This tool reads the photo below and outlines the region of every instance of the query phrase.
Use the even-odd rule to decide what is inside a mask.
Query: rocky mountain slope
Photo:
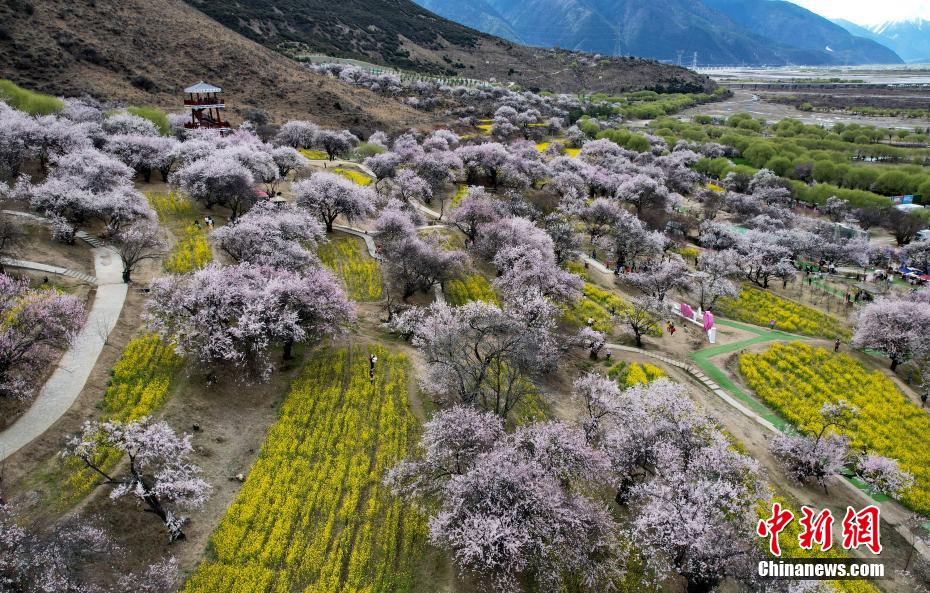
[[[873,40],[855,36],[831,21],[793,3],[782,0],[702,0],[706,5],[726,15],[735,22],[753,33],[787,46],[792,46],[806,51],[827,53],[835,64],[888,64],[901,63],[901,58],[889,48]]]
[[[835,22],[853,34],[871,39],[892,49],[903,59],[908,62],[930,63],[930,21],[919,18],[910,20],[892,21],[873,26],[866,27],[844,20],[836,20]]]
[[[267,46],[292,56],[319,53],[332,56],[354,58],[413,71],[516,83],[528,88],[562,92],[603,91],[613,92],[654,87],[688,90],[708,89],[712,86],[708,79],[686,70],[645,60],[610,58],[594,59],[569,52],[522,46],[469,28],[436,15],[408,0],[346,0],[335,5],[327,0],[186,0],[191,4],[231,29]],[[478,19],[487,14],[489,20],[478,24],[491,32],[512,35],[488,9],[491,0],[464,3],[455,2],[455,13]]]
[[[275,120],[298,117],[361,131],[378,127],[396,130],[420,122],[426,116],[404,106],[324,76],[313,75],[299,64],[228,29],[178,0],[1,0],[0,5],[0,76],[34,90],[67,96],[90,95],[100,99],[121,101],[131,104],[153,104],[172,110],[181,110],[182,89],[202,78],[225,89],[233,120],[247,108],[263,109]]]
[[[900,63],[900,59],[886,48],[873,42],[852,36],[848,32],[813,13],[787,2],[771,0],[668,0],[661,2],[646,0],[482,0],[463,12],[457,0],[417,0],[422,6],[475,28],[495,27],[497,31],[508,27],[516,33],[514,39],[533,45],[579,49],[613,55],[627,54],[689,64],[697,51],[698,64],[787,64]]]

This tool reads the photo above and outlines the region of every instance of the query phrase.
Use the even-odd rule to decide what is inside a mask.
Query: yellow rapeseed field
[[[444,288],[444,293],[447,301],[454,306],[458,306],[473,301],[482,301],[493,304],[499,304],[499,299],[494,289],[488,280],[482,274],[472,274],[460,279],[455,279],[447,282]]]
[[[330,171],[342,176],[352,181],[358,185],[365,186],[371,185],[374,181],[369,176],[351,169],[339,168],[335,168]]]
[[[912,402],[880,371],[869,372],[855,359],[845,354],[837,354],[801,343],[782,344],[778,342],[762,354],[743,354],[739,360],[739,368],[748,385],[759,397],[802,431],[811,432],[820,429],[819,412],[824,403],[845,400],[859,409],[859,414],[849,427],[840,430],[850,437],[852,449],[867,448],[885,456],[897,459],[902,467],[913,474],[916,484],[902,495],[902,502],[922,514],[930,514],[930,450],[925,443],[930,430],[930,415]]]
[[[766,327],[773,318],[776,322],[776,329],[788,332],[833,339],[837,337],[847,341],[851,336],[851,331],[837,318],[794,301],[776,295],[769,291],[751,287],[745,287],[737,299],[729,298],[720,299],[718,307],[722,314],[733,319]]]
[[[167,398],[172,381],[184,362],[171,347],[152,334],[131,340],[112,369],[110,380],[101,405],[103,420],[128,421],[150,415],[161,407]],[[99,475],[75,460],[69,460],[63,469],[61,499],[66,502],[75,502],[88,494],[99,481]],[[114,467],[123,456],[114,449],[104,448],[98,455],[99,464],[105,470]]]
[[[275,593],[408,592],[414,589],[413,565],[421,555],[426,536],[426,520],[381,484],[385,471],[406,455],[415,439],[416,423],[407,405],[408,360],[379,346],[322,351],[314,355],[293,385],[245,483],[210,540],[209,558],[202,562],[183,589],[183,593]],[[369,352],[378,355],[374,382],[369,380]]]
[[[346,287],[348,296],[354,300],[366,302],[377,301],[382,298],[382,280],[379,263],[369,256],[361,240],[352,236],[339,235],[330,237],[329,241],[320,245],[317,252],[323,263],[341,278]]]
[[[201,269],[211,262],[213,258],[211,249],[206,237],[206,231],[190,224],[172,247],[164,262],[164,268],[166,272],[178,274],[182,274]]]

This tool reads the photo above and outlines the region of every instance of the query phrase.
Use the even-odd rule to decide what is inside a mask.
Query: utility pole
[[[677,50],[677,64],[680,68],[682,65],[682,61],[684,50]]]
[[[695,70],[697,69],[698,59],[698,53],[696,50],[693,54],[691,69]]]

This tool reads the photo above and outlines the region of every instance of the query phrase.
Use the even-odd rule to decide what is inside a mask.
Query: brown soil
[[[12,254],[14,258],[67,268],[82,272],[93,276],[95,273],[93,259],[89,246],[78,240],[72,245],[65,245],[52,240],[49,228],[44,224],[24,217],[2,214],[2,216],[10,218],[20,224],[25,236],[23,243],[15,248]],[[56,282],[71,280],[59,276],[53,279],[51,275],[49,279]]]
[[[242,486],[236,475],[247,475],[259,452],[269,426],[276,420],[278,407],[286,395],[290,384],[303,366],[302,359],[298,358],[274,374],[270,382],[263,384],[245,384],[236,380],[231,373],[220,383],[207,387],[201,375],[187,372],[172,390],[173,394],[161,415],[176,430],[192,434],[195,454],[192,460],[203,470],[202,476],[213,488],[210,496],[203,508],[191,513],[191,522],[185,527],[186,541],[169,544],[162,523],[129,498],[114,501],[108,500],[106,487],[98,488],[82,507],[88,512],[102,515],[105,526],[132,555],[120,560],[122,570],[137,570],[164,556],[172,555],[178,559],[183,574],[190,574],[202,557],[209,538]]]
[[[767,92],[760,96],[767,101],[800,107],[804,103],[810,103],[813,107],[831,110],[850,110],[854,111],[858,108],[867,107],[886,109],[919,109],[926,110],[930,97],[924,88],[882,88],[878,87],[860,88],[839,88],[828,86],[814,90],[797,90],[774,92]]]

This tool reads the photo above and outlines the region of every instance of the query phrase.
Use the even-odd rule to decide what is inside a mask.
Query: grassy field
[[[444,288],[444,292],[446,299],[451,305],[458,306],[473,301],[482,301],[494,304],[499,304],[499,299],[494,289],[488,280],[482,274],[472,274],[460,279],[457,279],[447,282]]]
[[[330,592],[402,593],[415,590],[415,564],[422,554],[426,528],[425,520],[403,501],[392,496],[381,483],[386,470],[407,454],[415,438],[416,422],[407,405],[408,361],[404,357],[375,346],[368,348],[323,350],[315,354],[294,384],[243,487],[212,536],[207,556],[182,590],[186,593],[214,593],[222,590],[239,593]],[[379,361],[373,383],[368,378],[368,353],[377,354]]]
[[[56,97],[39,93],[25,89],[6,79],[0,79],[0,99],[16,109],[32,115],[48,115],[60,112],[64,107],[64,102]]]
[[[346,287],[349,297],[357,301],[366,302],[377,301],[382,298],[382,283],[379,263],[370,257],[361,239],[353,236],[336,235],[330,237],[329,241],[320,245],[317,252],[322,262],[336,274],[343,282]]]
[[[167,136],[171,132],[169,121],[166,113],[162,110],[154,107],[142,106],[132,106],[127,108],[127,112],[150,121],[156,126],[160,134]]]
[[[839,338],[843,340],[849,340],[852,332],[837,318],[794,301],[776,295],[771,292],[753,287],[745,287],[738,298],[722,298],[718,304],[718,310],[725,316],[737,320],[765,327],[774,319],[777,329],[788,332],[831,339]]]
[[[755,391],[756,395],[802,431],[810,433],[819,429],[819,411],[824,403],[845,400],[859,409],[858,417],[842,432],[850,437],[852,450],[864,447],[898,460],[902,467],[914,475],[915,485],[903,495],[902,502],[922,514],[930,513],[930,449],[926,445],[926,435],[930,434],[930,415],[913,403],[880,371],[869,372],[855,359],[845,354],[835,354],[802,343],[778,344],[759,354],[743,354],[739,360],[739,369],[749,387]]]

